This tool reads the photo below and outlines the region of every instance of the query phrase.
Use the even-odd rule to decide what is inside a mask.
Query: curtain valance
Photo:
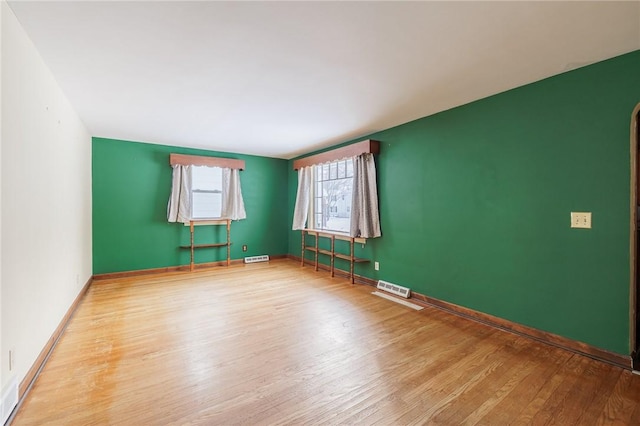
[[[170,166],[178,165],[182,165],[186,166],[190,165],[195,166],[202,166],[226,168],[244,170],[245,168],[245,161],[243,160],[229,158],[217,157],[198,156],[170,153]]]
[[[367,140],[355,143],[328,151],[294,160],[293,165],[294,170],[299,170],[300,168],[348,158],[352,158],[365,153],[378,154],[380,151],[380,142],[373,140]]]

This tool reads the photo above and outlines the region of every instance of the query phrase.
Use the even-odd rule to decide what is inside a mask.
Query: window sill
[[[311,235],[316,235],[326,237],[334,237],[335,239],[349,241],[352,239],[347,233],[342,233],[329,231],[310,229],[305,228],[301,230]],[[366,238],[353,238],[355,243],[364,244],[366,243]]]
[[[205,225],[222,225],[227,223],[227,219],[192,219],[191,222],[193,222],[194,226]],[[185,223],[184,222],[184,226],[190,226],[189,222]]]

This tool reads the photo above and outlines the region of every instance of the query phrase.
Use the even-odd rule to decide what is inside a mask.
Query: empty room
[[[36,1],[0,0],[0,389],[0,422],[9,425],[302,425],[640,424],[640,291],[638,281],[638,223],[640,216],[640,1],[549,2],[396,2]]]

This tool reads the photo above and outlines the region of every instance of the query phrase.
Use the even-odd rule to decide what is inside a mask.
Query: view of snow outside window
[[[345,233],[350,232],[350,223],[353,177],[353,159],[346,159],[314,166],[314,200],[313,205],[314,229]]]
[[[192,168],[191,197],[192,219],[208,219],[219,218],[221,214],[222,178],[222,169],[218,167],[194,166]]]

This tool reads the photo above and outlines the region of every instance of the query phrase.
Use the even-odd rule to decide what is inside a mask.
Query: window
[[[298,185],[292,223],[292,230],[306,230],[307,228],[337,232],[360,238],[375,238],[381,236],[377,194],[377,183],[374,155],[380,153],[380,142],[372,140],[365,140],[328,151],[294,160],[293,168],[298,171]]]
[[[314,219],[314,229],[345,233],[349,233],[350,229],[351,206],[353,181],[353,159],[344,159],[314,166],[313,177],[313,192],[312,215]]]
[[[172,179],[171,192],[167,208],[167,222],[173,222],[188,223],[193,220],[221,219],[241,220],[247,218],[243,200],[239,172],[245,168],[245,161],[228,158],[196,156],[172,153],[169,157],[169,163],[172,168]]]
[[[219,167],[193,166],[191,178],[191,193],[192,219],[209,219],[221,217],[222,195],[222,169]]]

